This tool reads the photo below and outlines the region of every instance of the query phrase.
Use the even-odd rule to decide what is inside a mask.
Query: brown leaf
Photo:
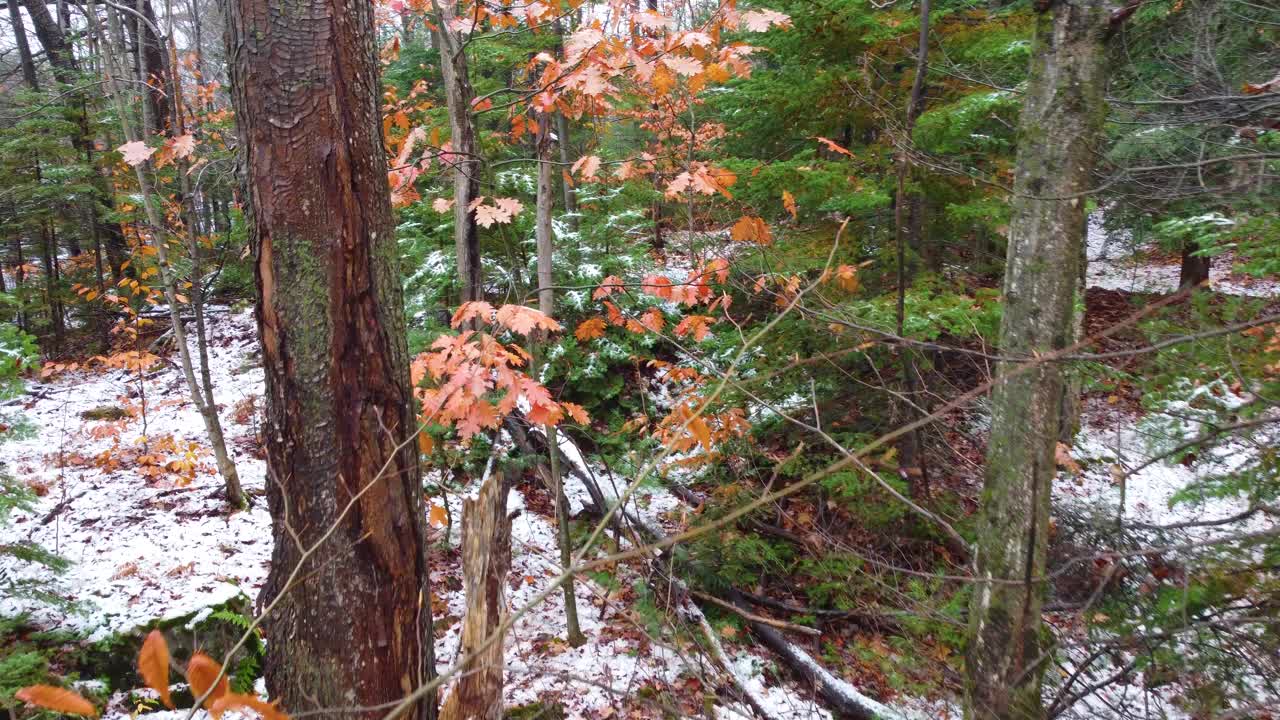
[[[137,662],[139,673],[148,687],[156,691],[166,707],[173,709],[174,705],[171,699],[169,689],[169,653],[166,641],[162,633],[158,630],[153,630],[146,637],[139,654]]]
[[[15,698],[24,702],[61,713],[93,717],[97,717],[97,712],[94,706],[87,700],[75,692],[57,687],[45,685],[35,685],[22,688],[15,693]]]

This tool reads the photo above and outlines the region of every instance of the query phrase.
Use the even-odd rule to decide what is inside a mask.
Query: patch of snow
[[[32,542],[72,562],[62,575],[37,565],[0,557],[0,571],[12,581],[34,581],[77,604],[71,611],[21,597],[0,598],[0,615],[27,612],[43,627],[76,630],[96,641],[162,619],[175,618],[226,602],[242,594],[252,597],[265,579],[271,552],[270,517],[261,498],[250,511],[227,513],[221,482],[209,456],[203,456],[193,482],[185,486],[148,479],[131,466],[105,472],[90,460],[101,453],[140,450],[141,418],[125,421],[115,440],[106,431],[112,422],[84,422],[81,412],[102,406],[138,405],[135,377],[121,371],[71,373],[51,383],[33,383],[22,407],[23,416],[36,428],[32,436],[0,443],[0,463],[18,480],[46,490],[30,512],[17,512],[0,531],[0,543]],[[225,430],[246,492],[262,491],[265,463],[237,450],[236,440],[253,431],[235,423],[227,412],[236,401],[263,390],[261,369],[246,369],[248,356],[257,349],[252,313],[230,313],[222,309],[209,321],[211,370]],[[148,396],[147,433],[153,439],[165,434],[204,446],[203,421],[188,400],[182,374],[172,364],[162,364],[145,381]]]
[[[1088,287],[1095,288],[1157,294],[1172,293],[1178,289],[1180,269],[1178,264],[1156,264],[1141,256],[1145,247],[1139,247],[1130,231],[1108,232],[1104,226],[1104,211],[1099,210],[1089,215],[1086,249],[1088,263],[1086,280]],[[1218,293],[1258,297],[1280,297],[1280,283],[1270,280],[1249,278],[1243,281],[1232,276],[1230,257],[1216,257],[1210,267],[1210,286]],[[1221,221],[1232,222],[1220,216],[1204,216],[1195,219],[1208,224],[1220,225]]]

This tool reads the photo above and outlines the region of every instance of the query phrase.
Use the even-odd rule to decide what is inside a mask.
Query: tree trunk
[[[567,118],[561,113],[555,114],[560,159],[562,171],[561,173],[564,205],[566,214],[565,219],[571,231],[576,232],[579,228],[579,220],[576,188],[569,178],[567,173],[573,162],[570,151],[570,130]]]
[[[1200,245],[1193,240],[1184,243],[1181,249],[1181,260],[1179,286],[1180,289],[1197,286],[1208,281],[1210,277],[1211,257],[1195,255],[1200,249]]]
[[[144,137],[151,132],[163,130],[171,112],[170,101],[165,91],[169,74],[165,44],[160,36],[157,19],[150,0],[135,0],[132,7],[133,13],[127,13],[126,28],[133,30],[133,40],[137,49],[138,68],[138,80],[147,86],[147,102],[143,105],[144,115],[147,120],[144,126]]]
[[[1056,0],[1037,19],[1032,63],[1019,130],[1018,155],[1004,288],[1005,304],[1000,337],[1001,355],[1029,357],[1064,347],[1070,342],[1081,248],[1085,232],[1085,193],[1089,189],[1105,110],[1104,93],[1105,53],[1110,8],[1105,0]],[[1048,532],[1051,483],[1056,471],[1054,453],[1060,430],[1063,383],[1061,364],[1045,361],[997,383],[992,393],[993,418],[975,550],[976,586],[971,606],[965,708],[967,717],[1026,720],[1043,717],[1041,682],[1046,662],[1041,615],[1045,561]]]
[[[917,248],[923,242],[916,232],[921,226],[908,219],[907,214],[914,207],[913,215],[918,215],[920,205],[915,193],[908,193],[907,182],[911,167],[910,157],[907,151],[915,123],[924,108],[924,85],[928,67],[930,0],[920,0],[920,23],[915,71],[897,161],[896,192],[894,213],[897,262],[897,296],[896,329],[899,337],[904,337],[905,297],[908,280],[906,254],[908,247]],[[920,429],[916,428],[903,436],[900,446],[900,466],[905,474],[912,498],[925,499],[929,494],[929,473]],[[903,345],[899,350],[901,357],[902,399],[898,402],[905,422],[914,422],[922,415],[919,373],[913,348]]]
[[[441,710],[441,720],[501,720],[503,713],[504,634],[500,629],[508,614],[505,595],[506,583],[511,561],[511,523],[506,510],[507,489],[501,472],[495,472],[482,484],[477,497],[464,499],[462,519],[462,564],[467,608],[460,639],[458,660],[463,661],[457,682]]]
[[[55,79],[59,84],[71,85],[76,82],[79,67],[62,29],[50,14],[43,0],[25,0],[25,5],[36,32],[37,38],[49,61]],[[125,275],[133,275],[132,271],[125,272],[120,268],[127,258],[127,244],[119,224],[107,221],[94,202],[92,206],[95,222],[103,238],[112,276],[117,281]],[[76,124],[77,130],[72,132],[70,139],[72,146],[82,152],[88,164],[92,165],[94,140],[93,131],[89,123],[84,93],[79,93],[79,107],[68,113],[68,119]],[[107,176],[96,172],[93,184],[99,199],[110,213],[114,207],[114,199]],[[96,14],[92,14],[96,26]]]
[[[266,382],[267,487],[275,545],[270,574],[259,602],[283,598],[265,624],[270,637],[265,668],[268,687],[290,712],[375,706],[398,699],[431,680],[433,674],[429,576],[426,561],[424,503],[420,484],[403,302],[379,106],[380,92],[373,7],[370,2],[235,0],[228,5],[228,37],[233,93],[247,182],[258,301],[257,313]],[[302,548],[314,547],[332,529],[313,562],[303,567],[296,586],[284,584],[301,560]],[[413,718],[434,717],[434,693],[410,711]],[[345,715],[373,720],[385,711],[372,708]]]
[[[67,44],[64,33],[48,10],[44,0],[24,0],[24,5],[30,17],[39,42],[49,60],[55,79],[60,83],[69,85],[75,82],[75,75],[78,69],[71,47]]]
[[[180,190],[181,208],[189,260],[192,286],[190,297],[194,319],[200,379],[200,388],[194,387],[194,372],[187,371],[188,378],[193,384],[192,392],[204,422],[219,473],[223,480],[225,497],[231,506],[239,508],[248,507],[235,463],[228,450],[220,420],[213,387],[208,349],[208,337],[204,313],[204,282],[197,229],[195,198],[190,184],[189,161],[183,157],[176,161]],[[168,94],[172,98],[170,123],[174,134],[180,136],[186,132],[183,108],[184,98],[175,45],[170,26],[169,57],[168,67],[171,73],[167,83]],[[183,357],[185,371],[190,363],[189,351]]]
[[[32,91],[39,92],[40,87],[24,24],[18,4],[16,0],[10,0],[7,4],[13,33],[25,82]]]
[[[535,228],[539,311],[554,318],[554,283],[553,268],[554,242],[552,222],[553,187],[549,117],[543,114],[538,124],[539,130],[535,141],[538,163]],[[557,431],[554,425],[548,424],[545,429],[549,447],[548,489],[552,494],[556,507],[557,537],[563,570],[568,570],[571,565],[571,545],[569,529],[568,504],[564,493],[558,453]],[[582,645],[586,639],[580,630],[577,611],[575,584],[571,576],[563,585],[568,645],[575,647]]]
[[[471,108],[472,94],[465,50],[453,26],[455,15],[450,0],[440,3],[432,1],[438,17],[436,33],[441,55],[441,64],[450,123],[454,189],[455,248],[460,286],[460,303],[480,300],[483,296],[479,239],[474,212],[470,207],[471,201],[479,195],[479,174],[481,167],[476,151],[475,132]]]

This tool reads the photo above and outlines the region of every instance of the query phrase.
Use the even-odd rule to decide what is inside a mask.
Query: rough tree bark
[[[463,661],[457,682],[441,710],[441,720],[501,720],[503,713],[504,634],[499,631],[508,614],[505,594],[506,582],[511,560],[511,522],[506,509],[507,488],[501,472],[496,472],[484,481],[476,497],[464,499],[462,519],[462,562],[467,609],[462,628],[458,657],[471,659]]]
[[[1104,113],[1105,52],[1110,12],[1107,0],[1055,0],[1041,5],[1036,25],[1032,64],[1019,130],[1017,163],[1004,288],[1005,304],[999,341],[1003,356],[1028,356],[1064,347],[1070,342],[1081,248],[1085,232],[1085,192],[1089,190]],[[1054,452],[1061,424],[1063,373],[1059,363],[1042,363],[998,383],[992,393],[993,418],[975,550],[976,586],[971,607],[965,707],[967,717],[1027,720],[1042,717],[1041,684],[1046,661],[1040,617],[1044,588],[1039,579],[1045,568],[1051,485],[1055,472]]]
[[[402,294],[379,108],[380,91],[373,10],[370,0],[232,0],[228,14],[228,53],[247,184],[258,296],[257,315],[266,381],[267,491],[275,544],[270,575],[259,602],[283,596],[265,626],[270,635],[265,670],[268,687],[292,711],[375,706],[396,700],[432,679],[433,667],[424,506],[419,473]],[[299,561],[301,548],[314,546],[332,527],[333,531],[294,587],[282,585]],[[434,693],[410,713],[415,719],[434,716]],[[373,720],[384,711],[371,709],[345,715]]]
[[[470,207],[471,201],[479,195],[479,175],[481,168],[477,151],[471,105],[473,96],[465,49],[454,27],[454,0],[432,1],[438,20],[435,34],[440,52],[450,126],[454,189],[455,246],[460,288],[460,303],[482,300],[483,294],[479,237],[474,212]]]

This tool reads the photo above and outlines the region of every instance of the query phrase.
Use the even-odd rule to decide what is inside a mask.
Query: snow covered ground
[[[0,544],[31,542],[62,555],[72,563],[62,574],[9,558],[0,559],[0,573],[10,581],[40,581],[75,605],[69,608],[17,597],[0,597],[0,614],[28,613],[39,626],[79,631],[94,641],[136,629],[158,619],[182,618],[237,597],[255,598],[266,577],[271,555],[270,520],[262,496],[249,511],[228,512],[211,456],[203,447],[203,424],[189,401],[178,368],[166,360],[146,373],[146,430],[137,376],[120,370],[85,369],[29,384],[27,394],[1,408],[10,418],[19,410],[29,430],[0,445],[0,463],[6,472],[41,493],[32,511],[18,511],[0,531]],[[507,638],[507,705],[559,702],[572,717],[606,717],[638,703],[643,688],[672,689],[695,678],[722,687],[721,673],[696,645],[651,632],[635,610],[632,586],[644,579],[623,565],[610,589],[587,577],[576,582],[579,613],[588,642],[577,649],[564,644],[564,596],[557,591],[517,623]],[[265,463],[256,457],[256,414],[245,411],[248,398],[260,397],[263,383],[252,313],[220,310],[211,324],[211,369],[224,426],[245,489],[255,495],[263,490]],[[508,506],[522,510],[513,525],[513,564],[508,585],[509,607],[520,608],[549,584],[559,569],[553,521],[544,499],[538,511],[514,488]],[[778,718],[818,719],[830,716],[798,689],[765,678],[769,658],[740,652],[733,657],[737,671]],[[464,602],[456,553],[433,580],[446,614],[438,619],[437,657],[442,669],[455,659]],[[676,498],[647,486],[631,506],[647,523],[670,528],[666,515],[681,505]],[[126,692],[118,692],[110,701],[107,717],[124,718],[131,714]],[[176,472],[156,468],[187,461],[192,448],[196,463],[189,483]],[[125,410],[125,419],[87,420],[80,414],[109,407]],[[747,708],[726,697],[720,707],[728,715],[751,716]],[[580,483],[567,485],[574,513],[584,505]],[[605,492],[616,496],[625,480],[600,477]],[[460,493],[448,496],[454,519],[460,518]],[[147,713],[154,720],[176,720],[174,713]],[[571,444],[565,444],[577,463],[586,463]],[[455,526],[450,546],[456,551],[459,540]]]
[[[1104,213],[1096,210],[1089,218],[1087,241],[1087,287],[1145,293],[1170,293],[1178,289],[1180,266],[1177,257],[1166,263],[1153,262],[1146,252],[1150,249],[1136,244],[1130,232],[1108,232],[1104,226]],[[1264,297],[1280,296],[1280,284],[1273,280],[1255,278],[1233,273],[1231,255],[1213,258],[1210,275],[1210,285],[1216,291],[1225,294]]]
[[[32,430],[0,443],[0,462],[7,473],[41,493],[32,512],[17,512],[0,531],[0,544],[32,542],[72,562],[63,575],[6,557],[0,559],[0,570],[10,581],[37,580],[77,606],[69,611],[18,597],[0,598],[0,614],[30,613],[39,624],[82,632],[95,641],[158,619],[177,618],[244,594],[252,599],[265,578],[271,553],[270,520],[263,500],[247,512],[227,513],[220,480],[204,447],[204,423],[187,399],[185,383],[176,367],[167,363],[154,367],[146,378],[145,430],[137,376],[122,370],[70,372],[50,382],[29,382],[27,395],[5,405],[5,415],[18,411]],[[254,430],[231,419],[231,408],[243,398],[262,393],[261,369],[247,367],[257,344],[251,315],[231,315],[223,309],[211,321],[211,366],[228,439],[247,492],[261,491],[266,466],[248,452]],[[185,463],[194,442],[195,477],[185,485],[177,475],[157,468],[170,462]],[[134,415],[122,420],[85,420],[81,412],[116,408]],[[168,444],[177,452],[161,451]]]

